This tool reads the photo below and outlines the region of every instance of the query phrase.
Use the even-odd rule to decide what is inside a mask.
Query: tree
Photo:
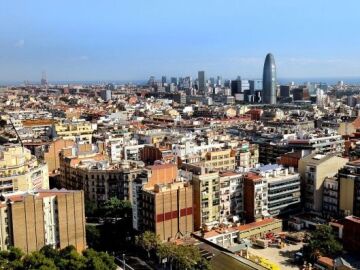
[[[23,260],[23,265],[24,269],[32,269],[51,270],[56,270],[57,268],[54,262],[51,258],[47,258],[46,256],[41,253],[37,251],[25,256]]]
[[[1,251],[0,254],[0,267],[4,269],[22,269],[23,267],[22,256],[23,258],[24,254],[20,249],[12,247],[10,247],[9,250]]]
[[[144,233],[138,236],[136,236],[135,241],[136,244],[141,247],[147,252],[148,258],[150,258],[150,251],[157,248],[158,247],[160,243],[160,239],[159,236],[154,233],[149,231],[145,231]]]
[[[86,259],[86,269],[93,270],[113,270],[117,269],[117,267],[114,261],[114,257],[113,257],[108,254],[104,252],[97,252],[93,249],[89,249],[85,251],[84,250],[83,254]]]
[[[77,251],[74,246],[68,246],[61,250],[60,251],[60,260],[58,261],[58,265],[60,269],[74,269],[72,270],[80,269],[84,269],[86,265],[86,258],[77,252]]]
[[[342,249],[342,245],[336,240],[332,230],[331,226],[327,225],[319,225],[316,230],[311,233],[309,242],[304,248],[304,254],[305,258],[311,261],[317,260],[319,256],[327,256],[331,257],[336,256],[340,254]]]
[[[107,201],[102,204],[100,208],[100,211],[104,217],[119,218],[126,217],[130,216],[132,208],[131,203],[128,201],[124,200],[120,200],[116,197],[112,197]]]
[[[50,245],[47,245],[45,246],[40,249],[40,253],[41,253],[47,257],[49,258],[58,259],[60,255],[59,250],[55,249]]]
[[[102,239],[100,228],[99,230],[98,226],[90,225],[86,225],[86,241],[89,247],[93,248],[97,250],[97,249],[101,248],[101,237]]]
[[[174,260],[176,257],[176,250],[177,246],[175,244],[171,243],[169,243],[159,244],[156,250],[156,254],[159,258],[160,260],[165,259],[166,259],[170,266],[170,269],[172,269],[172,265]]]
[[[0,268],[3,269],[20,270],[31,269],[52,270],[56,269],[65,270],[83,270],[87,269],[94,270],[116,270],[116,265],[113,257],[106,253],[102,252],[97,252],[91,249],[86,250],[80,255],[73,246],[69,246],[59,251],[50,246],[45,246],[40,251],[36,251],[26,255],[19,249],[11,248],[7,251],[0,251]]]
[[[157,245],[156,252],[157,255],[160,259],[167,258],[171,270],[174,263],[177,269],[200,269],[207,270],[211,269],[210,265],[209,265],[208,261],[202,258],[199,249],[195,246],[181,245],[177,245],[173,243],[166,243]]]
[[[85,213],[86,217],[92,217],[96,216],[98,208],[97,207],[96,203],[95,203],[92,201],[87,199],[86,201],[85,199]]]
[[[211,270],[212,268],[210,262],[206,259],[202,258],[197,268],[201,270]]]
[[[199,262],[201,261],[201,257],[200,252],[198,248],[194,246],[190,246],[180,245],[176,247],[175,258],[178,268],[181,269],[194,269]]]

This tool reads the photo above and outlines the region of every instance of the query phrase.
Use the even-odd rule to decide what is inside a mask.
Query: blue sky
[[[152,75],[182,76],[189,75],[195,76],[197,70],[205,70],[208,76],[217,75],[232,79],[238,75],[247,78],[261,77],[263,63],[266,53],[272,52],[275,57],[279,77],[285,78],[304,77],[335,77],[360,76],[360,0],[337,1],[333,0],[136,0],[65,0],[58,1],[40,0],[0,0],[0,81],[40,80],[42,70],[46,70],[49,80],[132,80],[145,79]]]

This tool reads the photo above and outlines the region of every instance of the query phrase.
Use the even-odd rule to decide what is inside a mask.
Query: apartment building
[[[50,245],[56,248],[64,248],[72,244],[80,252],[86,249],[85,226],[85,219],[84,196],[83,191],[58,190],[54,189],[52,190],[44,190],[24,192],[19,192],[1,196],[0,201],[0,246],[1,250],[5,250],[12,246],[19,248],[28,253],[39,250],[46,245]]]
[[[194,229],[198,230],[202,228],[210,228],[220,222],[220,179],[219,172],[210,170],[200,166],[201,173],[199,174],[194,173],[192,176],[192,180],[194,196]]]
[[[341,215],[345,216],[352,215],[360,217],[360,160],[355,160],[357,161],[348,162],[343,168],[339,170],[339,176],[338,174],[339,182],[339,210]]]
[[[17,144],[6,144],[0,146],[0,193],[8,193],[18,191],[25,191],[35,189],[45,189],[49,188],[49,181],[47,164],[38,161],[35,156],[31,155],[31,151]]]
[[[167,241],[188,236],[193,232],[193,197],[192,186],[188,183],[177,182],[163,185],[155,184],[152,189],[147,189],[142,191],[142,230],[149,230],[154,232],[159,236],[162,241]]]
[[[86,121],[78,120],[74,121],[66,121],[54,124],[52,127],[51,132],[51,137],[54,138],[59,137],[65,140],[81,141],[84,142],[91,143],[92,141],[92,135],[93,133],[96,129],[96,124],[91,123]]]
[[[35,152],[35,156],[40,160],[41,160],[45,161],[48,166],[48,170],[49,174],[53,174],[57,172],[60,168],[60,154],[62,149],[70,147],[74,145],[76,143],[72,140],[56,139],[54,141],[46,143],[36,147],[34,151]]]
[[[216,170],[234,170],[235,168],[235,151],[231,149],[227,149],[225,150],[218,150],[207,152],[205,155],[204,161],[203,162],[205,167],[208,168]]]
[[[329,218],[333,217],[337,217],[339,213],[339,180],[337,176],[333,176],[335,177],[326,177],[324,181],[323,192],[323,199],[322,212],[324,216],[325,217]]]
[[[31,133],[35,136],[32,138],[47,138],[51,129],[51,126],[56,122],[52,119],[28,119],[26,120],[22,120],[22,126],[24,129],[31,130]]]
[[[344,146],[345,141],[342,136],[334,133],[335,134],[325,134],[317,136],[314,136],[310,138],[304,138],[292,140],[288,140],[288,146],[295,151],[300,150],[304,151],[305,154],[315,153],[324,154],[339,153],[343,153],[345,149]]]
[[[342,221],[343,227],[344,225],[343,232],[343,242],[346,243],[345,249],[348,251],[352,252],[357,255],[360,249],[360,217],[352,215],[353,216],[348,216],[343,220]]]
[[[100,137],[99,140],[103,142],[103,148],[106,152],[110,159],[111,163],[115,163],[124,160],[140,160],[140,151],[145,145],[138,145],[138,141],[136,139],[132,139],[131,133],[126,131],[112,131],[112,133],[104,136],[98,135]]]
[[[255,168],[245,175],[244,186],[244,207],[246,220],[252,222],[269,216],[273,217],[286,214],[300,210],[301,206],[301,188],[300,175],[295,172],[293,168],[283,168],[282,166],[275,164],[271,164]]]
[[[130,161],[124,160],[115,164],[111,164],[106,156],[97,152],[93,145],[87,146],[83,145],[84,149],[80,149],[75,147],[64,149],[61,154],[60,161],[60,181],[59,186],[67,189],[84,190],[84,194],[85,198],[99,204],[107,200],[112,197],[116,197],[122,200],[132,200],[132,186],[133,182],[142,171],[144,167],[143,161]]]
[[[156,165],[144,167],[134,180],[131,187],[132,189],[131,195],[132,197],[131,201],[132,203],[132,220],[133,228],[138,231],[142,230],[143,225],[144,221],[142,208],[143,204],[142,199],[143,198],[142,194],[144,190],[154,190],[155,185],[162,186],[171,184],[179,181],[178,170],[176,164],[154,164]]]
[[[251,144],[246,141],[242,141],[244,142],[240,142],[238,147],[234,148],[235,152],[235,164],[237,167],[248,168],[252,168],[256,166],[259,162],[259,146],[255,144]]]
[[[267,180],[268,188],[268,211],[271,216],[277,216],[287,214],[293,212],[299,211],[301,208],[301,186],[300,175],[295,172],[293,168],[284,168],[278,165],[268,165],[259,168],[262,173],[263,177]]]
[[[315,213],[321,213],[323,204],[323,196],[324,182],[327,177],[332,177],[337,174],[339,169],[343,167],[347,163],[347,159],[339,157],[335,154],[329,154],[325,155],[314,153],[299,160],[298,170],[300,174],[302,182],[302,192],[304,201],[304,205],[305,209]]]
[[[161,146],[145,145],[141,150],[141,160],[147,164],[152,165],[156,161],[161,161],[167,163],[176,163],[177,161],[177,157],[173,154],[172,150],[168,147]]]
[[[261,219],[264,217],[270,216],[268,212],[268,204],[267,193],[268,191],[267,180],[263,178],[260,174],[253,172],[249,172],[244,175],[244,217],[247,222],[253,222]]]
[[[244,209],[243,200],[244,200],[243,195],[243,174],[237,172],[231,171],[225,171],[219,173],[220,179],[220,222],[226,221],[231,218],[236,222],[237,221],[242,218]]]

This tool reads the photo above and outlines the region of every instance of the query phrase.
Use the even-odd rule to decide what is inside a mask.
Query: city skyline
[[[218,74],[230,79],[240,75],[245,78],[261,78],[264,55],[270,52],[275,55],[279,78],[348,77],[360,77],[360,53],[357,49],[360,44],[360,35],[355,35],[358,22],[356,11],[360,6],[359,1],[350,1],[345,5],[323,1],[286,1],[280,0],[275,2],[261,1],[228,2],[215,1],[183,1],[175,5],[166,1],[157,1],[150,3],[146,1],[127,1],[120,3],[113,1],[103,3],[81,1],[74,3],[66,1],[55,4],[42,1],[31,3],[24,1],[14,1],[1,5],[0,14],[3,19],[3,30],[0,39],[0,82],[38,81],[42,71],[46,70],[50,81],[123,80],[143,80],[154,74],[158,78],[165,74],[181,76],[196,74],[198,70],[205,70],[207,74]]]

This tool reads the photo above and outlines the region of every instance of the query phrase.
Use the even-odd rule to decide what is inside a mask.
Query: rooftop
[[[344,218],[348,220],[349,220],[356,223],[360,224],[360,217],[352,216],[348,216]]]
[[[258,221],[256,221],[251,223],[238,226],[237,228],[240,232],[243,231],[249,230],[264,226],[270,224],[274,222],[276,222],[280,221],[280,220],[273,218],[268,218]]]

